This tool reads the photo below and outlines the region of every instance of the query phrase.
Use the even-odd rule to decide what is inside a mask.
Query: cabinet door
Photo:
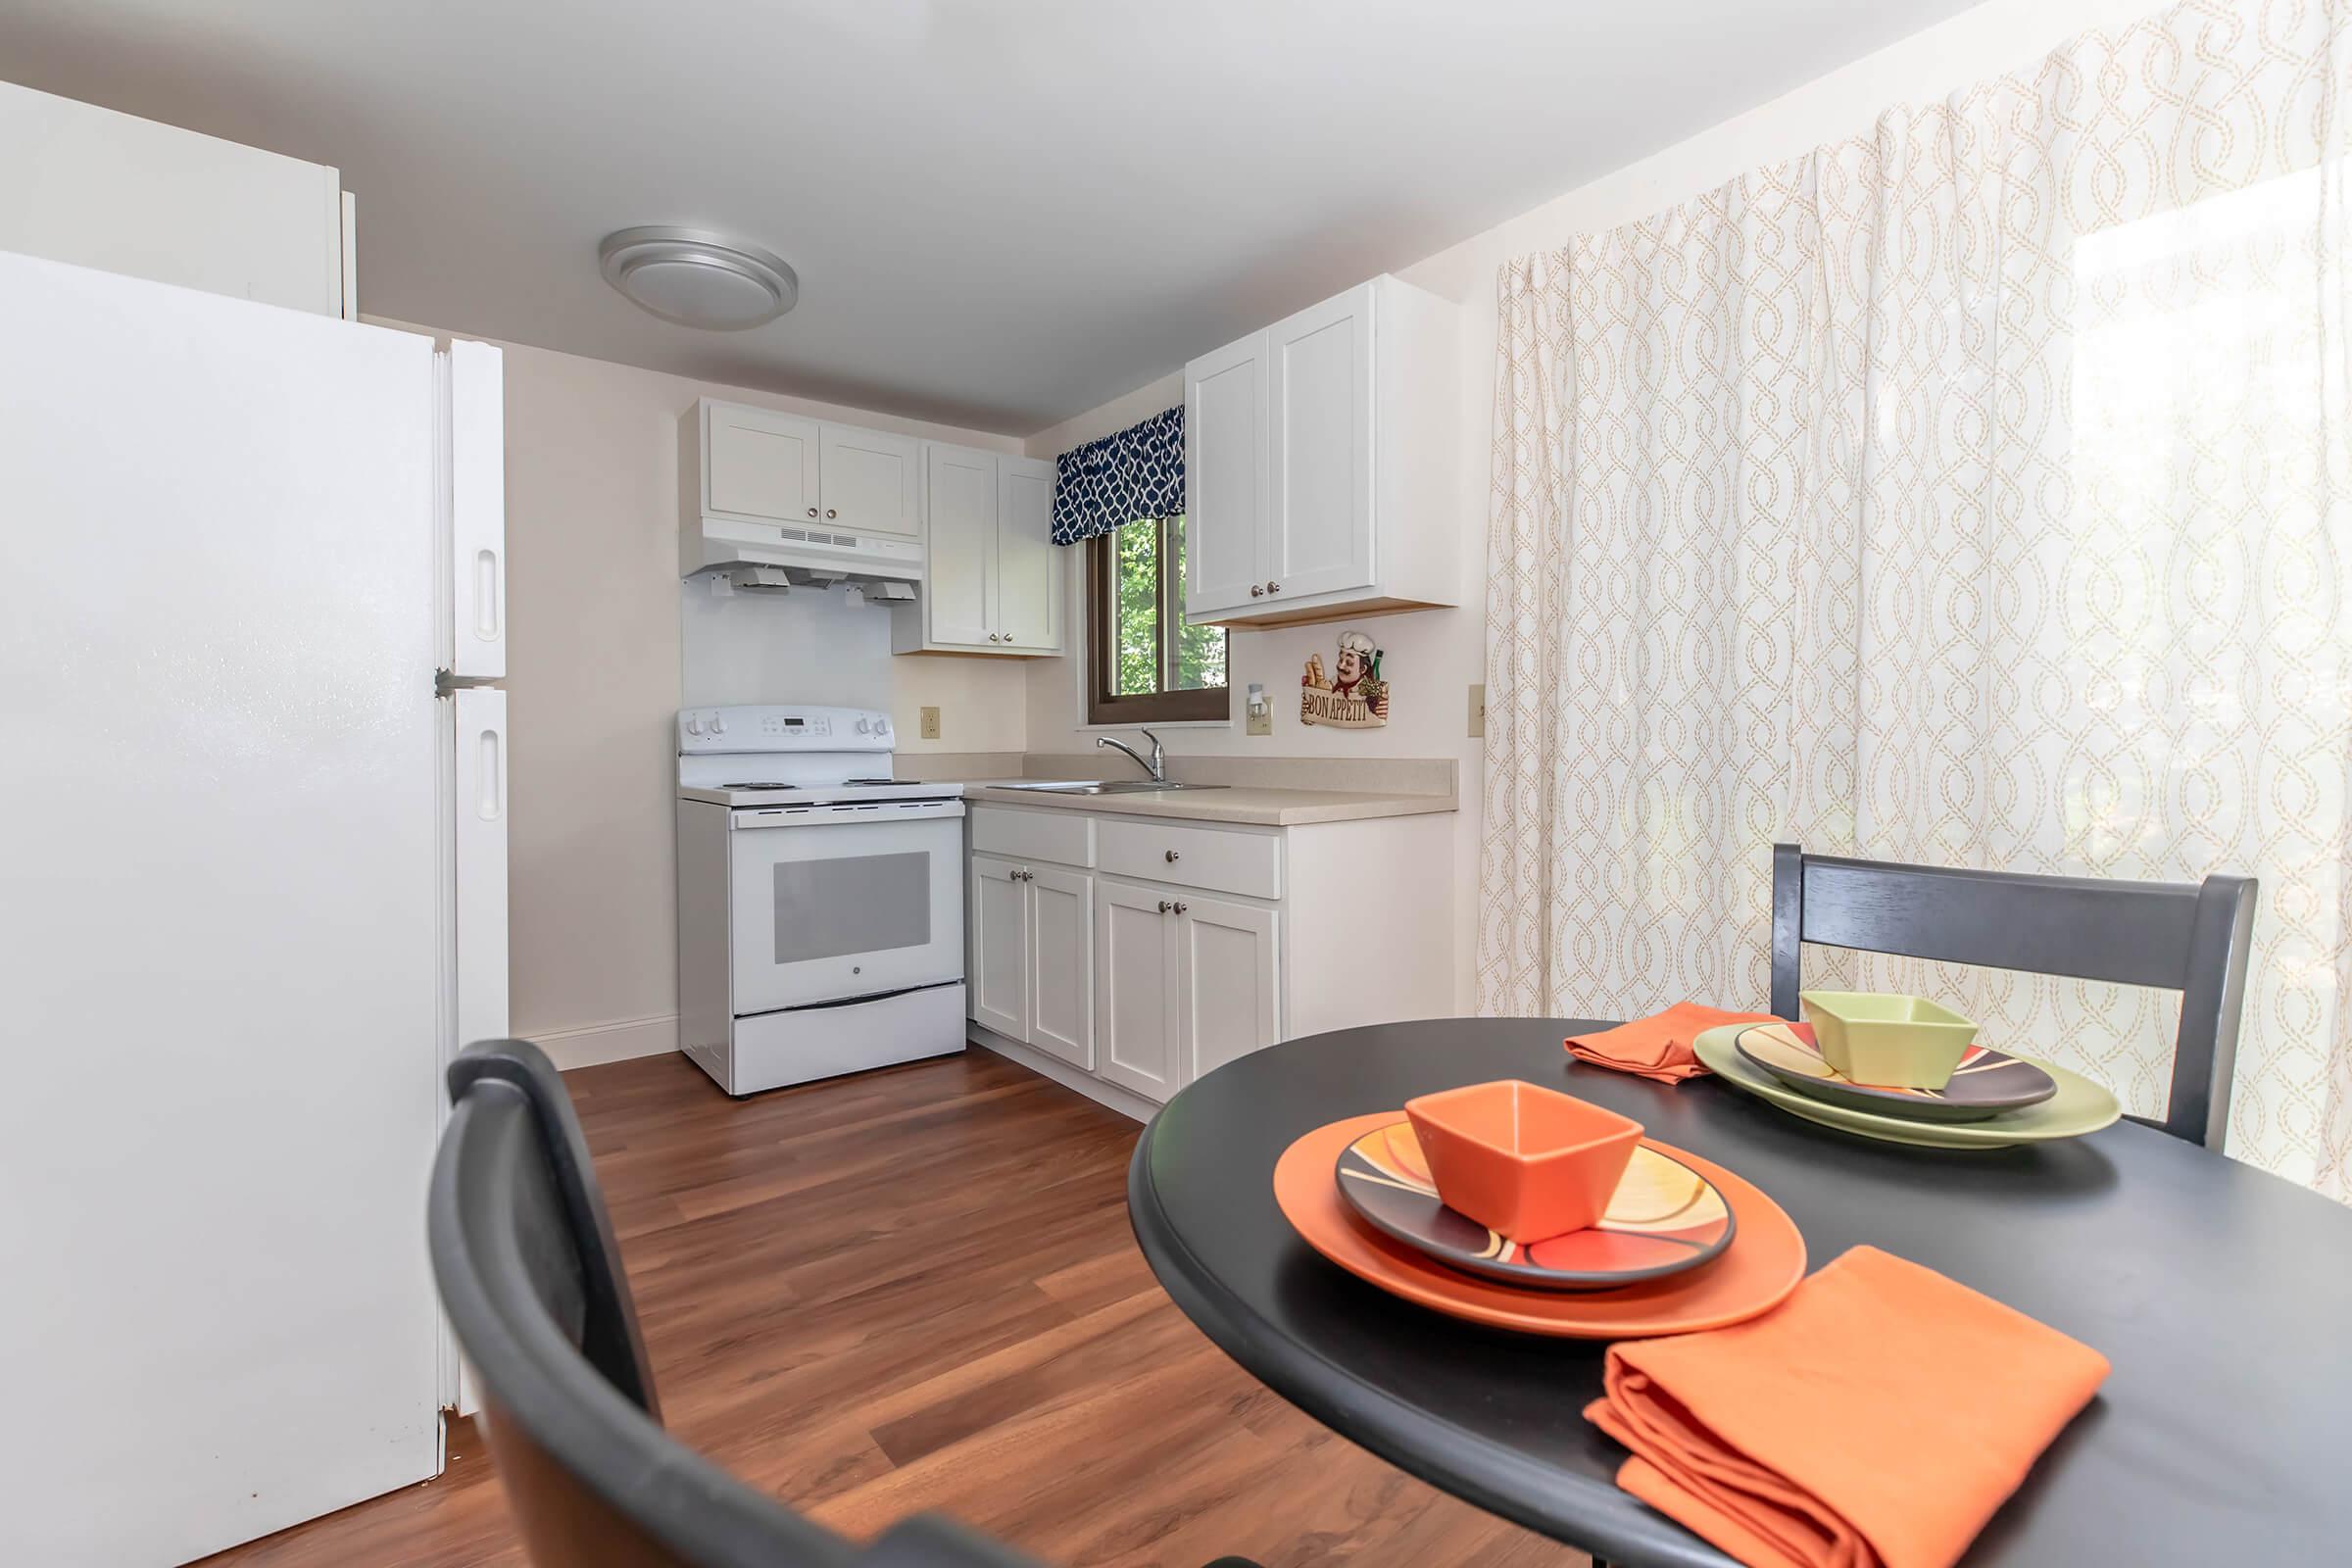
[[[1227,1061],[1274,1043],[1278,1037],[1278,913],[1273,909],[1188,895],[1178,900],[1179,979],[1178,1035],[1184,1083],[1190,1083]]]
[[[1372,493],[1373,434],[1373,289],[1368,283],[1289,318],[1270,329],[1269,400],[1272,412],[1265,569],[1267,596],[1284,600],[1367,587],[1374,582]]]
[[[1266,575],[1264,526],[1268,476],[1268,334],[1262,331],[1186,367],[1186,429],[1187,577],[1184,608],[1190,617],[1250,606],[1254,587],[1262,601]]]
[[[1098,878],[1095,895],[1098,1074],[1102,1079],[1162,1102],[1183,1083],[1177,1047],[1176,920],[1169,894]]]
[[[820,425],[815,421],[770,411],[713,402],[706,406],[706,459],[709,509],[714,512],[804,526],[820,515],[819,475]]]
[[[1090,1072],[1095,1064],[1093,959],[1093,878],[1083,873],[1030,866],[1025,884],[1029,916],[1030,1044]]]
[[[992,641],[998,531],[997,456],[936,443],[925,447],[929,498],[925,591],[932,643],[986,648],[1003,646]]]
[[[1061,649],[1062,592],[1061,563],[1066,550],[1052,543],[1051,517],[1056,466],[1048,461],[1006,457],[998,460],[998,497],[996,542],[996,612],[992,629],[999,633],[1003,643],[1026,651],[1057,652]]]
[[[973,856],[970,862],[968,984],[971,1018],[1011,1039],[1027,1042],[1030,1032],[1030,1001],[1027,988],[1031,966],[1025,882],[1015,874],[1022,868],[1012,862],[986,856]]]
[[[916,537],[921,526],[918,500],[919,443],[913,438],[827,423],[822,428],[821,479],[823,521],[838,529],[859,533]]]

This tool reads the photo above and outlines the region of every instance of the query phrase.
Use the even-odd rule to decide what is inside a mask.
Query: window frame
[[[1110,626],[1115,531],[1097,535],[1086,542],[1086,652],[1085,719],[1090,726],[1108,726],[1164,723],[1231,723],[1231,685],[1129,695],[1117,695],[1112,677],[1113,657],[1107,632]],[[1157,628],[1159,676],[1163,689],[1173,676],[1183,619],[1182,584],[1170,581],[1170,515],[1148,519],[1155,524],[1159,590]]]

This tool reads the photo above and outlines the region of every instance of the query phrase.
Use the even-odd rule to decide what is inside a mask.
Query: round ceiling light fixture
[[[791,267],[770,252],[710,231],[663,225],[625,228],[606,236],[599,248],[602,274],[612,287],[646,312],[673,323],[709,330],[737,331],[761,325],[792,310],[797,302],[799,278]]]

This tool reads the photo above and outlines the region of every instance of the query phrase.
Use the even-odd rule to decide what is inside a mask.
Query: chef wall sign
[[[1356,729],[1386,726],[1389,712],[1389,684],[1381,675],[1382,652],[1366,634],[1351,630],[1340,634],[1335,665],[1327,675],[1320,654],[1308,656],[1302,678],[1300,717],[1302,724]]]

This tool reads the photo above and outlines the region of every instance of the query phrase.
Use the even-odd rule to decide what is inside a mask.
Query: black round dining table
[[[2111,1359],[2111,1377],[1973,1544],[1967,1564],[2352,1563],[2352,1209],[2260,1170],[2129,1121],[2082,1139],[1994,1151],[1942,1151],[1872,1141],[1806,1122],[1708,1077],[1672,1087],[1573,1062],[1563,1038],[1606,1026],[1591,1020],[1461,1019],[1384,1024],[1291,1040],[1221,1066],[1172,1097],[1141,1137],[1129,1171],[1129,1212],[1142,1250],[1173,1300],[1233,1359],[1306,1412],[1411,1474],[1510,1520],[1619,1564],[1721,1567],[1732,1559],[1614,1486],[1624,1453],[1581,1414],[1600,1389],[1603,1345],[1487,1329],[1398,1299],[1325,1261],[1290,1228],[1271,1193],[1275,1159],[1299,1135],[1343,1117],[1398,1108],[1409,1096],[1501,1077],[1550,1085],[1637,1118],[1652,1136],[1728,1166],[1777,1200],[1804,1234],[1810,1270],[1864,1243],[1924,1264],[2069,1334]]]

